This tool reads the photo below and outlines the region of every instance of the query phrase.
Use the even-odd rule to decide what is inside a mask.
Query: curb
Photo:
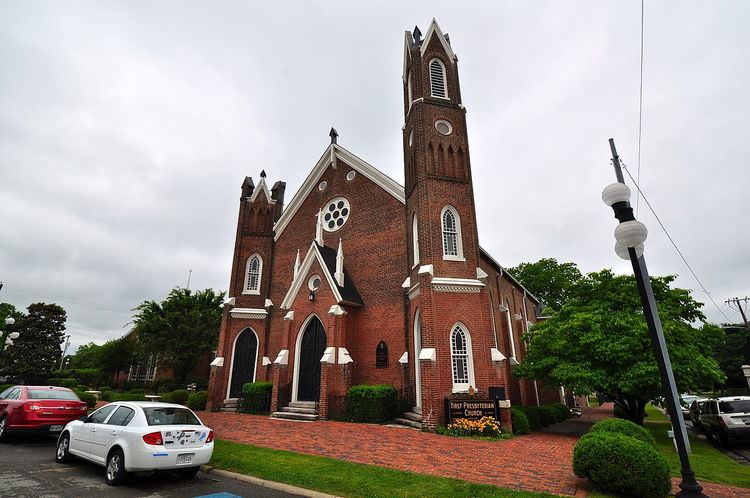
[[[255,477],[219,469],[209,465],[202,465],[200,468],[204,473],[217,475],[254,484],[259,486],[284,492],[312,498],[338,498],[337,496],[324,493],[303,488],[273,481],[266,480]]]

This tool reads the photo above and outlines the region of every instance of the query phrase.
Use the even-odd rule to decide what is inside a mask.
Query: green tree
[[[159,364],[173,370],[176,377],[183,382],[202,356],[216,347],[222,314],[222,304],[224,293],[216,294],[211,288],[193,293],[188,289],[177,288],[172,290],[166,300],[160,303],[153,301],[147,301],[138,306],[134,321],[138,344],[141,356],[152,354],[157,355]]]
[[[542,301],[545,306],[557,311],[570,299],[572,290],[576,283],[580,281],[582,276],[576,264],[571,262],[563,263],[558,263],[555,258],[544,258],[534,263],[521,263],[517,267],[508,269],[509,273],[519,280],[528,290]]]
[[[129,369],[134,360],[135,348],[135,342],[132,338],[126,337],[122,337],[118,339],[108,341],[99,348],[98,361],[97,368],[108,376],[110,383],[113,381],[118,372]]]
[[[72,369],[78,369],[99,368],[100,364],[100,357],[102,346],[92,342],[79,346],[75,354],[71,356],[71,361],[69,367]]]
[[[571,299],[549,319],[533,327],[525,338],[530,342],[525,359],[514,371],[516,375],[544,381],[554,385],[563,385],[580,393],[599,392],[607,395],[623,410],[631,421],[642,424],[647,402],[660,396],[663,392],[651,342],[634,276],[616,276],[609,269],[584,276],[571,290]],[[652,277],[652,284],[666,339],[678,389],[682,392],[702,388],[711,388],[715,383],[723,381],[724,376],[712,354],[715,348],[723,339],[723,332],[719,327],[705,323],[705,318],[699,309],[702,305],[694,300],[688,290],[669,287],[676,277]]]
[[[60,347],[64,339],[66,316],[65,310],[57,304],[34,303],[28,306],[27,313],[16,319],[16,323],[11,327],[20,334],[11,347],[6,348],[3,357],[3,370],[5,374],[27,380],[45,377],[58,367],[62,352]]]
[[[725,340],[716,347],[715,357],[727,378],[725,387],[742,388],[747,387],[747,382],[741,368],[741,365],[750,363],[750,334],[744,325],[727,325],[723,327],[725,332]]]

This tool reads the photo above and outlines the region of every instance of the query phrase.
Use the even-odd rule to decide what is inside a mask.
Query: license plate
[[[178,464],[188,464],[192,463],[192,459],[194,455],[195,454],[191,453],[189,454],[178,454],[176,462]]]
[[[61,425],[52,425],[49,430],[51,431],[49,432],[61,432],[63,428],[63,426]]]

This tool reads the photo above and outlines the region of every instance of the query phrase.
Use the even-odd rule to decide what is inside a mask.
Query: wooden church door
[[[300,346],[299,371],[297,401],[318,401],[320,393],[321,358],[325,351],[326,347],[326,336],[321,322],[315,316],[307,326],[304,332]]]

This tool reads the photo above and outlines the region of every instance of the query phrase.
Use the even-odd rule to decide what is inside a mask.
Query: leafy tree
[[[100,357],[102,346],[92,342],[79,346],[75,354],[71,356],[71,361],[69,367],[72,369],[78,369],[99,368],[100,364]]]
[[[641,424],[645,415],[645,404],[663,393],[651,341],[634,276],[616,276],[609,269],[584,276],[571,290],[571,299],[549,319],[533,327],[525,337],[529,342],[526,358],[514,371],[516,375],[545,381],[555,385],[563,385],[578,392],[599,392],[607,395],[623,410],[629,420]],[[676,277],[652,277],[652,283],[678,389],[682,392],[711,386],[724,380],[724,376],[712,354],[715,348],[723,339],[723,332],[719,327],[705,323],[705,318],[700,309],[701,304],[695,301],[688,290],[669,287]]]
[[[563,263],[558,263],[555,258],[544,258],[534,263],[522,263],[515,267],[507,270],[522,283],[528,290],[542,301],[546,307],[558,310],[567,302],[576,283],[580,281],[582,276],[576,264],[571,262]]]
[[[114,379],[118,372],[127,370],[133,362],[135,350],[135,341],[129,337],[120,337],[122,338],[108,341],[98,349],[98,361],[97,368],[108,375],[110,382]]]
[[[716,347],[715,357],[727,378],[726,387],[743,388],[747,387],[747,382],[741,368],[741,365],[750,363],[750,334],[744,325],[729,325],[724,326],[725,336],[725,340]]]
[[[62,352],[60,347],[64,339],[66,316],[65,309],[55,304],[35,303],[28,306],[27,314],[19,316],[12,328],[20,334],[12,346],[7,347],[3,355],[3,370],[6,375],[21,377],[25,380],[33,379],[47,376],[58,367]]]
[[[164,302],[146,301],[136,308],[137,313],[134,320],[139,349],[142,356],[152,354],[157,355],[160,364],[173,370],[176,377],[183,383],[204,354],[213,350],[217,343],[222,313],[222,304],[224,293],[216,294],[211,288],[193,293],[188,289],[174,288]]]

